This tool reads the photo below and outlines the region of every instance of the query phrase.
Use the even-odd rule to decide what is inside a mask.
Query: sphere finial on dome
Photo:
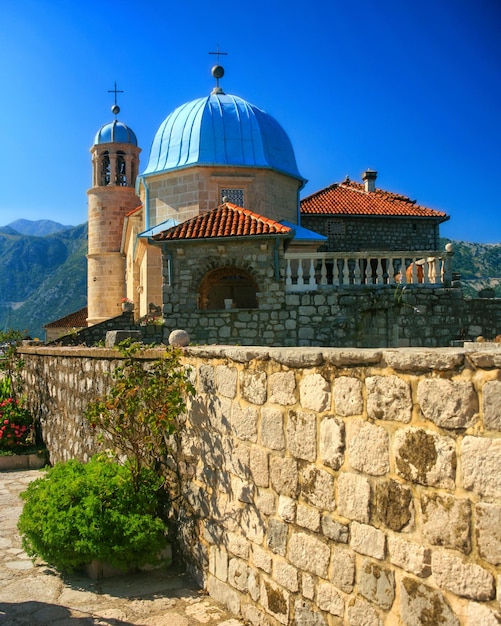
[[[111,108],[112,113],[116,116],[120,112],[120,108],[117,104],[117,93],[123,93],[123,90],[117,90],[117,86],[115,81],[113,90],[108,90],[108,93],[114,93],[114,104]]]
[[[210,94],[224,94],[224,92],[219,85],[219,79],[224,76],[224,69],[219,63],[219,55],[227,55],[228,53],[219,51],[219,43],[216,52],[208,52],[211,54],[217,55],[217,59],[218,63],[214,66],[213,66],[211,71],[212,75],[216,80],[216,88],[215,86]]]

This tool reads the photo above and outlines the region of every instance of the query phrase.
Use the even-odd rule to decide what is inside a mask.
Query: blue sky
[[[118,83],[120,119],[134,129],[142,149],[142,168],[146,165],[152,139],[160,124],[175,107],[209,93],[214,83],[209,71],[216,59],[207,53],[219,47],[229,55],[220,59],[227,72],[221,83],[225,91],[242,97],[276,117],[291,137],[301,175],[309,180],[301,195],[308,195],[348,175],[356,181],[367,167],[379,171],[377,186],[409,196],[425,206],[446,211],[452,218],[440,228],[443,236],[466,241],[501,243],[501,3],[497,0],[311,0],[258,0],[251,2],[192,0],[124,0],[118,3],[107,0],[2,0],[0,7],[0,226],[18,219],[51,219],[68,225],[87,221],[87,191],[91,182],[90,147],[98,127],[112,120],[113,84]]]

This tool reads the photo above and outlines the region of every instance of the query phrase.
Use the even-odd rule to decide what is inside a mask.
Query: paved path
[[[30,481],[42,475],[38,470],[0,472],[0,624],[10,626],[198,626],[243,626],[243,622],[232,616],[221,606],[197,588],[189,577],[171,568],[161,571],[144,573],[96,582],[82,575],[62,576],[41,562],[33,563],[22,550],[20,537],[17,531],[17,521],[22,509],[22,500],[18,497]]]

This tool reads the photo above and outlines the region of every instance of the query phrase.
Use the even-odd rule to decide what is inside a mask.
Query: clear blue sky
[[[1,0],[0,9],[0,226],[18,219],[51,219],[68,225],[87,221],[87,191],[91,182],[90,146],[99,127],[112,119],[113,94],[108,93],[116,80],[119,90],[120,119],[134,129],[142,149],[142,167],[146,165],[152,139],[159,125],[176,106],[209,93],[214,83],[209,70],[216,60],[207,53],[219,47],[229,55],[220,59],[227,72],[221,84],[226,92],[241,96],[276,117],[291,137],[301,174],[309,180],[303,196],[350,176],[355,181],[367,167],[379,171],[377,186],[409,196],[423,205],[448,212],[452,218],[440,229],[443,236],[467,241],[501,243],[501,3],[497,0],[311,0],[258,0],[251,2],[192,0],[181,1],[155,0]]]

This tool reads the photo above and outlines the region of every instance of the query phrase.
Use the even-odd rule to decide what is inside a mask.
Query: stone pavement
[[[83,575],[62,576],[42,562],[34,563],[22,550],[20,537],[17,531],[17,521],[22,509],[22,501],[19,496],[29,482],[42,474],[36,470],[0,472],[0,624],[10,626],[198,626],[242,626],[244,622],[232,616],[220,605],[199,589],[188,576],[172,568],[100,581],[93,581]]]

